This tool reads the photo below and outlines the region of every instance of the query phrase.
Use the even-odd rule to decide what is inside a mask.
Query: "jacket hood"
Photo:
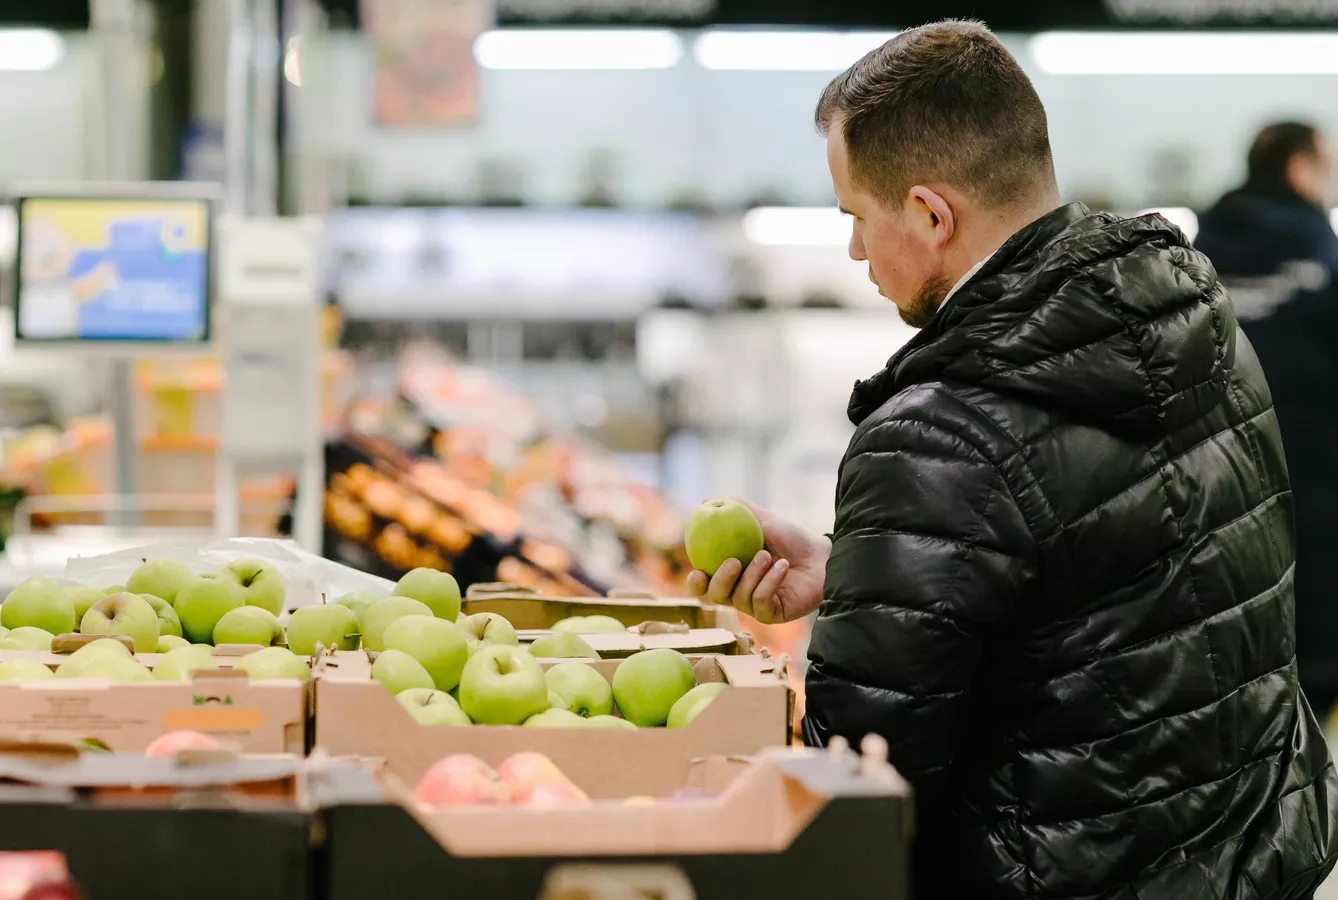
[[[1231,306],[1208,259],[1192,249],[1184,234],[1158,215],[1127,219],[1090,212],[1083,204],[1071,204],[1058,209],[1014,235],[902,350],[874,377],[856,385],[848,412],[857,425],[895,394],[923,381],[948,381],[977,386],[1042,407],[1062,410],[1071,418],[1129,436],[1144,437],[1172,431],[1207,413],[1224,399],[1235,348],[1236,323]]]

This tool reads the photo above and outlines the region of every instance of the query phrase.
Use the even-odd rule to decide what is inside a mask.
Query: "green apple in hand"
[[[419,662],[429,674],[437,691],[449,691],[457,686],[469,655],[466,641],[451,622],[436,617],[418,616],[407,616],[394,620],[383,633],[383,643],[386,649],[403,651]]]
[[[396,619],[412,615],[433,616],[431,609],[419,601],[404,597],[392,596],[377,601],[368,607],[362,621],[362,645],[364,649],[378,652],[384,649],[383,637],[385,629]]]
[[[245,597],[242,589],[233,579],[203,575],[192,578],[182,586],[177,596],[174,606],[182,627],[183,636],[193,643],[212,643],[215,626],[227,612],[245,605]]]
[[[76,625],[81,622],[83,617],[91,606],[107,594],[103,591],[98,589],[81,585],[66,586],[65,591],[73,605]]]
[[[690,514],[685,527],[685,545],[689,559],[694,568],[712,576],[728,558],[738,559],[745,569],[764,547],[764,538],[761,524],[751,510],[735,500],[708,500]]]
[[[185,682],[191,680],[191,673],[198,670],[216,670],[220,668],[218,664],[212,657],[209,647],[198,645],[189,645],[172,649],[159,660],[152,673],[156,680],[164,682]]]
[[[85,615],[80,625],[80,631],[84,634],[124,635],[131,638],[134,643],[136,652],[155,652],[160,635],[159,619],[153,607],[139,594],[124,592],[104,597],[93,605]]]
[[[613,729],[629,729],[634,730],[638,727],[625,719],[610,715],[602,715],[598,716],[594,716],[586,720],[587,727]]]
[[[577,662],[564,662],[551,667],[544,673],[548,690],[562,700],[562,708],[582,717],[592,717],[612,714],[613,696],[611,685],[601,674],[588,664]]]
[[[301,655],[310,656],[316,654],[318,644],[326,649],[343,650],[355,650],[358,646],[360,627],[356,613],[349,607],[338,604],[320,604],[297,608],[290,615],[287,630],[287,643],[291,652]]]
[[[305,659],[295,655],[284,647],[269,647],[242,657],[236,662],[234,668],[246,672],[251,680],[270,680],[293,679],[304,682],[309,681],[311,677],[311,671]]]
[[[576,633],[555,633],[540,637],[528,646],[529,653],[538,658],[584,658],[597,660],[601,658],[597,651]]]
[[[516,646],[493,645],[482,647],[473,653],[463,670],[459,690],[459,699],[462,710],[476,723],[499,725],[519,725],[530,717],[549,708],[548,689],[541,666],[533,657]]]
[[[681,728],[690,723],[706,706],[727,689],[728,685],[720,682],[713,682],[699,685],[691,689],[676,702],[671,709],[666,722],[668,728]]]
[[[526,727],[565,728],[578,728],[586,726],[586,720],[580,716],[565,709],[550,708],[534,715],[525,720],[523,724]]]
[[[673,649],[659,648],[639,652],[622,661],[615,672],[612,687],[614,698],[624,718],[641,727],[664,726],[674,704],[697,684],[690,660]]]
[[[0,625],[12,630],[24,627],[38,628],[53,635],[69,633],[75,631],[74,605],[62,587],[50,579],[42,577],[31,577],[22,582],[8,595],[0,606]]]
[[[461,593],[457,581],[451,574],[427,568],[417,568],[405,574],[396,585],[393,594],[418,600],[428,606],[436,617],[450,621],[454,621],[458,618],[461,606]]]
[[[179,618],[175,610],[169,602],[151,594],[141,594],[140,596],[153,608],[158,619],[160,636],[182,636],[182,630]]]
[[[360,626],[363,620],[367,608],[379,600],[384,599],[384,596],[371,591],[364,590],[351,592],[342,596],[336,601],[337,605],[347,607],[355,613]]]
[[[0,682],[15,682],[52,679],[56,676],[47,666],[33,660],[17,659],[0,663]]]
[[[413,688],[433,689],[432,677],[420,663],[406,652],[389,649],[379,652],[371,668],[371,677],[380,683],[394,695]]]
[[[227,644],[258,644],[262,646],[271,646],[281,637],[283,633],[277,617],[266,609],[250,605],[228,610],[214,627],[213,640],[214,645]]]
[[[192,644],[183,637],[176,635],[166,634],[161,636],[158,643],[157,652],[165,654],[175,649],[186,647],[197,646]]]
[[[283,578],[276,568],[263,560],[248,558],[233,561],[226,566],[221,574],[234,580],[242,588],[246,604],[267,610],[276,617],[282,612],[286,594],[286,587]]]
[[[144,560],[129,577],[123,590],[138,594],[151,594],[171,604],[175,604],[179,591],[195,577],[185,564],[171,559]]]
[[[437,726],[469,726],[471,722],[461,709],[455,699],[445,692],[424,688],[410,688],[395,695],[396,701],[401,704],[420,725]]]
[[[456,620],[455,626],[466,640],[469,653],[472,655],[484,646],[518,646],[519,642],[514,628],[508,620],[497,614],[486,612],[461,617]]]
[[[0,650],[47,651],[51,649],[53,638],[52,634],[41,629],[28,626],[24,626],[11,629],[4,638],[0,638]]]

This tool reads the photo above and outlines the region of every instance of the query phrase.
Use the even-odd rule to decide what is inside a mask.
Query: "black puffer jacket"
[[[1338,784],[1322,734],[1298,689],[1294,659],[1292,495],[1266,383],[1209,263],[1161,218],[1121,220],[1074,205],[1061,208],[1015,235],[878,376],[857,386],[849,413],[858,426],[840,471],[834,539],[822,607],[811,640],[806,735],[811,743],[878,732],[918,794],[917,898],[1119,898],[1123,900],[1255,900],[1309,897],[1338,853]]]

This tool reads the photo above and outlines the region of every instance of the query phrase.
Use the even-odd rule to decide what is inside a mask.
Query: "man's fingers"
[[[690,593],[696,597],[704,597],[708,591],[709,585],[709,579],[703,572],[695,570],[689,574],[687,581],[687,586]]]
[[[790,563],[782,558],[766,574],[752,594],[754,617],[763,624],[772,624],[783,621],[784,613],[776,594],[790,571]]]
[[[765,551],[760,551],[753,559],[736,584],[732,593],[731,601],[735,608],[748,615],[752,615],[753,603],[753,593],[771,568],[772,564],[772,556]]]
[[[729,605],[732,592],[736,583],[742,572],[742,565],[736,559],[728,559],[721,566],[710,580],[706,596],[709,601],[716,604]]]

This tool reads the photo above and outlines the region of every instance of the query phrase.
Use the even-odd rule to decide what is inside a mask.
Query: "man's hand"
[[[746,569],[735,559],[728,559],[711,579],[700,571],[691,572],[687,585],[694,595],[714,603],[732,606],[763,624],[773,624],[797,620],[815,611],[822,600],[826,566],[832,543],[825,537],[815,535],[740,498],[733,498],[747,506],[757,517],[763,528],[765,549],[757,554]]]

